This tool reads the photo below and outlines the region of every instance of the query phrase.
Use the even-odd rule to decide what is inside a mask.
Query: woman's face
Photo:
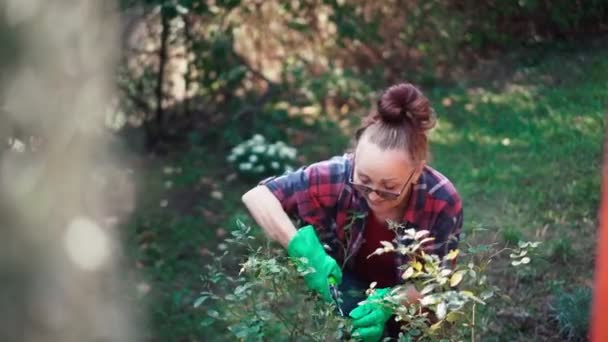
[[[416,181],[422,168],[423,163],[415,164],[410,161],[406,152],[400,149],[388,150],[383,150],[363,136],[357,146],[355,153],[354,170],[352,182],[357,190],[363,194],[370,208],[377,214],[386,214],[397,208],[406,200],[412,184]]]

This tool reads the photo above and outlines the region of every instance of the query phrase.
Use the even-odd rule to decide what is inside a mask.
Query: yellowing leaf
[[[423,266],[420,262],[416,261],[412,263],[413,268],[419,272],[422,271]]]
[[[461,270],[454,273],[450,279],[450,286],[453,287],[457,286],[462,280],[464,275],[464,271]]]
[[[440,321],[434,324],[429,327],[429,330],[432,332],[437,331],[435,330],[439,329],[440,325],[441,325],[442,321]]]
[[[436,239],[433,237],[429,237],[427,238],[426,238],[420,241],[420,244],[424,244],[431,241],[433,241]]]
[[[449,313],[448,313],[445,319],[447,321],[451,323],[456,322],[459,318],[460,314],[457,312],[451,312]]]
[[[445,257],[446,260],[453,260],[458,256],[459,252],[459,250],[455,249],[457,250],[451,250]]]

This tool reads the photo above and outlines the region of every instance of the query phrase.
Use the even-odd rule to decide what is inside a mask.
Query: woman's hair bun
[[[428,130],[434,127],[436,121],[435,117],[435,113],[428,99],[420,90],[410,83],[402,83],[391,86],[381,94],[377,104],[377,111],[382,121],[393,124],[401,124],[407,122],[411,122],[415,128],[424,131]]]

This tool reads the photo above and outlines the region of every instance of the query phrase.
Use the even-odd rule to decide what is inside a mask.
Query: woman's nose
[[[369,200],[374,201],[374,202],[380,200],[380,196],[378,195],[376,191],[371,191],[368,195]]]

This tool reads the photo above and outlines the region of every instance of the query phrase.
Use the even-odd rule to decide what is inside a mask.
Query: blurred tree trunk
[[[185,52],[186,70],[184,75],[185,89],[185,94],[183,106],[184,110],[184,115],[187,121],[191,124],[190,99],[189,100],[190,94],[191,79],[192,69],[192,62],[190,58],[193,51],[193,44],[194,38],[192,32],[192,20],[190,14],[186,14],[182,16],[182,18],[184,24]]]
[[[0,241],[0,341],[78,342],[83,341],[135,341],[134,324],[128,309],[124,274],[118,266],[121,250],[114,229],[118,215],[103,194],[103,188],[113,184],[116,194],[121,194],[123,187],[109,182],[109,169],[119,170],[119,165],[112,157],[100,158],[108,153],[108,137],[104,128],[104,120],[110,102],[117,48],[116,43],[117,13],[112,1],[74,1],[68,0],[34,1],[8,0],[0,3],[0,38],[6,51],[0,52],[0,136],[3,140],[0,146],[0,223],[2,234]],[[12,147],[6,148],[6,138],[15,138]]]
[[[161,31],[159,55],[159,70],[157,76],[156,101],[156,114],[155,121],[160,131],[161,131],[165,121],[163,104],[164,96],[164,83],[165,69],[168,57],[167,54],[169,31],[169,20],[168,16],[164,10],[161,10]]]

